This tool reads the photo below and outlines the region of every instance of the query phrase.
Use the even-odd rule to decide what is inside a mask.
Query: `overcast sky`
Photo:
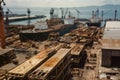
[[[5,0],[7,6],[20,7],[75,7],[90,6],[98,5],[111,4],[120,4],[120,0]]]

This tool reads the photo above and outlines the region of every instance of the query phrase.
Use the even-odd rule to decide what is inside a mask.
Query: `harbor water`
[[[103,15],[104,18],[102,19],[114,19],[114,10],[116,9],[103,8],[92,7],[94,8],[90,7],[91,8],[87,7],[81,7],[77,8],[71,7],[73,8],[68,8],[68,9],[73,17],[74,17],[78,18],[78,15],[76,9],[80,11],[79,18],[86,18],[88,19],[92,17],[92,11],[95,11],[99,8],[99,16],[101,19],[102,13],[103,10],[104,12],[104,17]],[[46,17],[47,18],[37,19],[30,20],[31,22],[31,24],[35,24],[37,22],[35,21],[45,20],[50,18],[50,9],[52,8],[43,8],[36,7],[32,8],[29,8],[31,11],[31,15],[45,15]],[[9,9],[12,13],[17,14],[27,14],[27,10],[28,8],[16,8],[10,7]],[[60,8],[53,8],[55,9],[54,14],[56,16],[61,17],[61,12]],[[28,21],[26,20],[17,22],[12,22],[9,24],[20,24],[27,25],[28,23]],[[5,6],[4,10],[4,14],[5,13],[7,9]],[[63,8],[64,12],[64,14],[67,8]],[[118,19],[120,19],[120,15],[117,16]],[[118,10],[118,15],[120,13],[120,10]],[[66,18],[69,14],[69,12],[67,13]]]

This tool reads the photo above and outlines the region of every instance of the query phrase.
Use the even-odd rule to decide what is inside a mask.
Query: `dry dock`
[[[14,44],[9,45],[12,47],[16,46],[15,51],[30,51],[28,52],[32,51],[28,49],[33,48],[33,52],[35,49],[39,53],[35,54],[34,55],[34,56],[20,64],[8,71],[8,74],[6,75],[6,79],[11,80],[20,80],[18,79],[25,80],[46,80],[44,79],[53,80],[69,80],[67,79],[73,80],[77,80],[81,79],[82,80],[86,79],[86,80],[90,79],[91,80],[95,80],[99,73],[98,68],[99,60],[98,52],[99,54],[98,46],[100,42],[99,41],[102,36],[102,28],[99,28],[94,26],[90,27],[86,27],[82,26],[79,25],[77,29],[73,30],[70,32],[60,37],[59,40],[53,39],[49,41],[45,41],[42,45],[41,42],[36,42],[32,41],[26,42],[13,42]],[[20,46],[20,45],[24,47],[25,48],[19,48]],[[39,46],[44,46],[44,48],[40,49],[42,48]],[[50,43],[49,45],[45,45],[48,43]],[[90,71],[91,73],[91,74],[89,73]],[[19,50],[17,49],[21,49]],[[54,39],[54,36],[53,37]],[[89,76],[86,76],[87,75]]]

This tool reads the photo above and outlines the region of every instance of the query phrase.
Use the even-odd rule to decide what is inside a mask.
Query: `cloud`
[[[120,6],[120,0],[103,0],[103,2],[102,0],[103,4],[119,4]]]
[[[119,3],[120,5],[120,0],[96,0],[98,1],[94,0],[83,0],[85,1],[81,0],[5,0],[7,5],[7,6],[11,6],[26,7],[78,7],[85,6],[89,6],[93,5],[91,6],[97,5],[110,4],[110,3],[113,4],[118,4]]]

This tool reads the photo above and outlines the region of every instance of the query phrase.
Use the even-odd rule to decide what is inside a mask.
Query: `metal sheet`
[[[120,50],[120,39],[103,39],[102,42],[102,49],[115,49]]]
[[[71,54],[74,55],[79,55],[82,50],[83,50],[84,46],[85,45],[81,45],[80,44],[76,45],[71,51]]]
[[[6,49],[0,49],[0,55],[2,55],[9,52],[13,50],[12,48],[8,48]]]
[[[49,53],[52,51],[57,50],[63,45],[61,44],[60,44],[56,46],[51,46],[51,47],[46,49],[42,51],[38,54],[26,61],[15,68],[9,71],[8,74],[10,74],[15,75],[13,74],[18,75],[16,74],[24,76],[25,75],[31,70],[40,64],[43,60],[47,58]]]
[[[105,49],[115,49],[120,50],[120,34],[119,36],[120,32],[120,21],[107,21],[106,24],[103,38],[102,43],[102,48]]]
[[[108,29],[107,31],[107,28],[104,32],[103,39],[120,39],[120,34],[119,36],[120,32],[120,29]]]
[[[105,28],[106,26],[106,29],[120,29],[120,21],[107,21],[106,24]]]
[[[43,51],[37,55],[26,61],[20,65],[13,69],[8,72],[9,73],[16,74],[20,74],[24,75],[25,74],[29,71],[35,66],[39,64],[40,62],[46,58],[48,54],[47,51],[51,49],[47,49]]]
[[[56,54],[49,59],[43,64],[38,68],[35,70],[35,72],[40,71],[44,72],[45,73],[44,77],[53,69],[54,69],[55,66],[68,54],[69,54],[69,53],[71,49],[69,49],[61,48]],[[42,75],[42,77],[43,77],[43,76]]]

